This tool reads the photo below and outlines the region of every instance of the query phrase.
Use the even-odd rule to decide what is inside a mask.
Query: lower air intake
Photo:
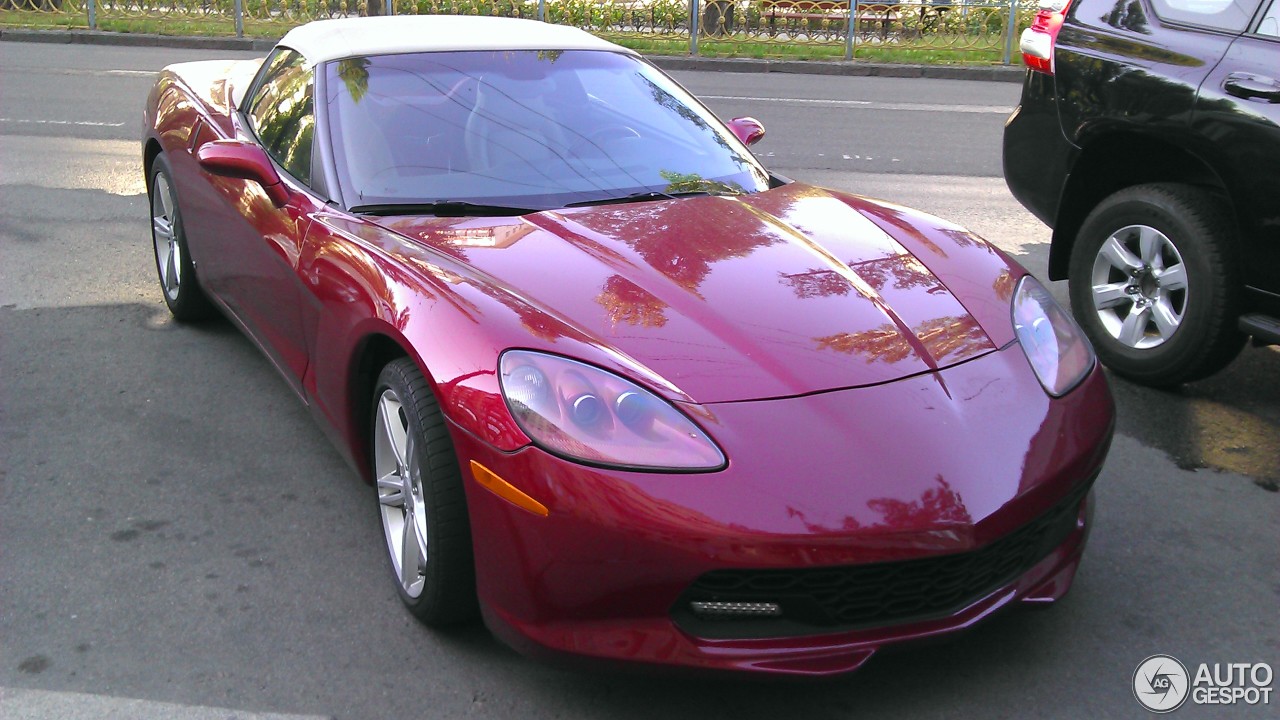
[[[986,546],[964,553],[850,566],[783,569],[728,569],[711,571],[699,577],[672,609],[672,619],[688,633],[706,638],[738,638],[794,636],[876,627],[947,616],[982,598],[1027,571],[1061,544],[1075,530],[1079,509],[1092,481],[1079,486],[1036,520]]]

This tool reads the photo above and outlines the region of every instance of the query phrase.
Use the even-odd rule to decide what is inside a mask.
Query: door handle
[[[1262,99],[1272,103],[1280,102],[1280,83],[1271,78],[1247,73],[1231,73],[1224,82],[1224,89],[1229,94],[1244,99]]]

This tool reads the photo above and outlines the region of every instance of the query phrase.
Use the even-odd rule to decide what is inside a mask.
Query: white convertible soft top
[[[315,21],[289,31],[278,44],[298,51],[311,65],[347,57],[423,52],[482,50],[602,50],[635,54],[630,50],[598,38],[576,28],[514,18],[440,15],[410,16],[401,15],[351,18]]]

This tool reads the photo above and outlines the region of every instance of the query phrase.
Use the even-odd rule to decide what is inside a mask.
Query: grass
[[[234,20],[230,17],[189,16],[147,17],[106,17],[98,16],[98,30],[121,33],[166,35],[173,36],[230,37],[235,35]],[[0,10],[0,27],[49,30],[70,29],[89,30],[87,19],[83,14],[78,15],[8,10]],[[279,38],[297,24],[283,21],[264,21],[246,17],[244,21],[244,35],[248,37]]]
[[[87,18],[83,15],[59,14],[11,10],[0,10],[0,27],[5,27],[39,29],[88,29]]]
[[[1003,48],[955,49],[932,47],[922,44],[913,45],[908,41],[890,46],[859,43],[854,47],[854,59],[890,63],[917,64],[1000,64],[1003,58]],[[774,43],[742,41],[720,41],[700,39],[698,45],[699,57],[804,60],[844,60],[846,47],[843,42],[795,44],[782,42]],[[649,55],[686,55],[689,49],[689,41],[683,38],[658,38],[603,34],[608,40]]]
[[[888,45],[857,42],[853,59],[885,63],[990,65],[1002,62],[1003,48],[956,48],[936,47],[940,40],[966,42],[976,39],[959,36],[945,38],[933,35],[930,43],[908,40]],[[846,49],[842,40],[804,43],[700,38],[698,48],[700,57],[838,61],[844,59]],[[181,36],[227,37],[236,35],[233,18],[192,15],[174,15],[163,17],[104,17],[99,13],[98,29],[102,31]],[[87,17],[82,13],[53,13],[16,10],[0,10],[0,27],[58,30],[88,30]],[[687,55],[690,50],[688,38],[616,33],[599,33],[602,37],[648,55]],[[297,23],[286,21],[264,21],[247,17],[244,21],[244,36],[277,39]]]

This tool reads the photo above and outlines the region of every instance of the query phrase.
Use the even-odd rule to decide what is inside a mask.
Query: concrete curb
[[[1026,73],[1022,65],[1004,66],[918,65],[849,62],[741,59],[737,58],[710,58],[675,56],[649,56],[652,62],[665,70],[689,70],[740,73],[779,73],[848,76],[859,76],[1021,82]],[[82,30],[38,30],[15,28],[0,28],[0,41],[184,48],[265,52],[274,46],[276,40],[261,38],[204,37],[125,33]]]
[[[819,75],[947,79],[962,80],[1022,82],[1026,68],[1019,66],[913,65],[864,62],[773,60],[652,56],[648,59],[665,70],[691,70],[748,73],[785,73]]]

